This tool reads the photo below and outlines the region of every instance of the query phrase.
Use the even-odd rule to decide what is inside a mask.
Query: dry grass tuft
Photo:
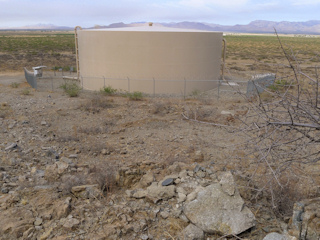
[[[114,107],[113,106],[113,100],[108,98],[109,97],[101,95],[97,95],[91,99],[87,100],[86,102],[81,104],[79,108],[82,110],[90,112],[94,114],[95,113],[99,113],[102,109],[106,109]]]
[[[79,133],[92,134],[96,135],[98,134],[107,133],[108,131],[107,127],[99,127],[95,126],[97,127],[91,126],[93,127],[79,127],[78,130]]]
[[[117,167],[113,164],[109,162],[103,161],[105,162],[98,162],[93,165],[89,170],[89,177],[91,182],[97,184],[98,184],[102,191],[111,192],[117,189],[116,179]]]
[[[76,136],[70,136],[72,135],[64,136],[66,135],[57,137],[56,141],[59,142],[77,142],[81,140]]]
[[[86,176],[80,173],[76,173],[78,174],[70,175],[72,174],[64,175],[61,178],[61,183],[59,188],[63,195],[66,195],[71,193],[71,191],[72,187],[77,186],[83,185],[87,183]]]

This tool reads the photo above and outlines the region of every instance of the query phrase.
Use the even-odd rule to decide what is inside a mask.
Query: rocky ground
[[[186,99],[176,98],[145,98],[141,101],[133,101],[121,96],[106,96],[99,93],[82,92],[78,98],[70,98],[61,91],[34,91],[25,83],[22,76],[1,76],[0,99],[0,239],[195,239],[297,239],[302,236],[309,236],[301,239],[319,239],[319,199],[297,203],[291,218],[278,219],[269,207],[268,197],[261,197],[256,201],[251,201],[253,194],[250,189],[241,187],[246,185],[246,177],[225,157],[229,154],[227,145],[241,141],[227,129],[212,125],[187,120],[183,116],[224,125],[239,125],[236,117],[247,112],[245,100],[236,97],[220,100],[195,96]],[[12,78],[17,82],[18,86],[12,86]]]

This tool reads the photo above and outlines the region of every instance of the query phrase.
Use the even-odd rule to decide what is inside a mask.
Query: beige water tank
[[[80,68],[81,83],[84,89],[93,90],[99,90],[105,86],[111,86],[114,88],[132,92],[137,91],[159,94],[165,93],[184,94],[189,93],[194,90],[208,90],[214,88],[218,83],[211,80],[218,80],[220,75],[221,52],[222,46],[222,32],[214,32],[169,28],[153,26],[146,26],[144,27],[118,28],[102,29],[78,30],[79,70]]]

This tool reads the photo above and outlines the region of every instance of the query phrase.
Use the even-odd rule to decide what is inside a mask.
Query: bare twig
[[[312,128],[316,128],[318,130],[320,129],[320,125],[316,124],[299,123],[296,122],[270,122],[267,124],[279,125],[290,126],[305,127]]]
[[[182,112],[182,116],[187,120],[199,123],[213,125],[219,127],[225,127],[230,128],[237,129],[237,128],[233,126],[220,124],[209,122],[201,121],[194,119],[192,119],[188,117],[184,114]]]

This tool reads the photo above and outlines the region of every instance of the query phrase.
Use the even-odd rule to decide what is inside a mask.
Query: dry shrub
[[[98,184],[101,190],[104,191],[110,192],[116,189],[116,176],[117,168],[114,164],[107,162],[103,161],[105,162],[99,162],[94,164],[89,170],[89,176],[90,182],[97,184]]]
[[[110,163],[96,161],[96,162],[92,163],[90,168],[89,168],[87,173],[84,172],[72,174],[68,174],[61,176],[60,180],[59,190],[65,195],[71,193],[72,187],[76,186],[85,185],[90,184],[88,185],[98,184],[99,188],[103,191],[109,192],[115,189],[116,185],[116,167]]]
[[[173,105],[171,101],[161,101],[157,99],[158,100],[154,101],[151,102],[152,106],[150,110],[150,113],[160,115],[162,116],[163,115],[171,113],[176,112],[176,106]]]
[[[207,120],[214,115],[215,109],[207,109],[197,106],[191,106],[193,107],[186,106],[184,111],[184,115],[189,119],[197,120],[201,121],[205,121]]]
[[[158,102],[154,103],[150,112],[153,114],[162,114],[166,112],[166,105],[162,102]]]
[[[73,142],[71,141],[75,142],[78,142],[79,140],[80,139],[76,136],[73,136],[69,135],[67,136],[61,136],[57,137],[56,141],[59,142]]]
[[[95,143],[90,145],[86,144],[87,145],[82,145],[81,152],[86,153],[93,153],[100,154],[103,149],[105,149],[109,152],[113,152],[114,150],[114,149],[111,145],[107,144],[104,142],[95,142]]]
[[[291,179],[292,180],[285,183],[281,180],[283,184],[280,186],[277,182],[273,181],[272,183],[271,194],[275,214],[279,217],[288,217],[292,216],[293,208],[294,203],[308,197],[308,193],[305,193],[305,189],[301,188],[301,186],[298,181],[293,181],[295,180]]]
[[[106,127],[79,127],[78,130],[79,133],[92,134],[98,134],[107,133],[108,131]]]
[[[7,104],[9,103],[4,102],[2,104],[1,102],[0,109],[0,118],[6,118],[12,110],[11,109],[9,105]]]
[[[81,104],[79,108],[82,110],[94,113],[98,113],[102,110],[100,109],[105,109],[112,108],[113,106],[113,100],[108,98],[108,97],[101,95],[98,94],[91,99],[87,100],[86,102]]]
[[[249,113],[245,115],[239,128],[235,133],[240,135],[243,140],[241,144],[235,145],[234,153],[239,150],[245,151],[247,156],[253,155],[253,157],[247,170],[243,169],[245,175],[249,176],[250,180],[257,188],[257,193],[267,196],[274,211],[278,216],[291,216],[293,204],[303,198],[306,199],[320,195],[316,190],[314,194],[308,193],[309,189],[313,191],[319,184],[320,180],[316,176],[312,176],[312,165],[319,162],[320,123],[319,118],[320,113],[319,94],[319,76],[317,67],[313,73],[304,74],[302,67],[292,52],[285,50],[279,39],[280,45],[289,64],[289,68],[285,69],[282,74],[277,72],[275,81],[276,85],[269,89],[265,89],[267,93],[258,95],[257,99],[248,99]],[[314,170],[319,172],[319,168]],[[305,88],[309,85],[309,89]]]
[[[182,232],[182,230],[188,226],[188,223],[187,223],[182,220],[178,218],[174,218],[170,217],[166,220],[167,227],[167,231],[164,232],[164,236],[167,237],[169,237],[169,239],[179,239],[177,235],[178,234]]]
[[[59,189],[62,193],[62,194],[66,195],[70,193],[71,193],[71,191],[72,187],[77,186],[83,185],[87,183],[87,180],[85,176],[81,173],[78,173],[73,175],[69,174],[67,175],[63,175],[60,180],[61,180],[61,185],[60,183]]]

